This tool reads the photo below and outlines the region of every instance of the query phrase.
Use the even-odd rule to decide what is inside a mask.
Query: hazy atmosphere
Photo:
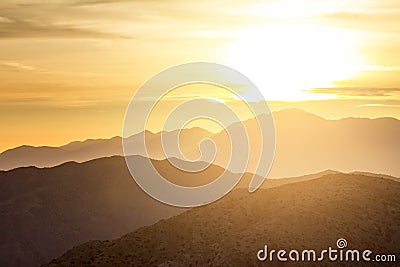
[[[203,1],[199,2],[177,1],[11,1],[5,0],[0,2],[0,116],[2,124],[0,151],[20,145],[62,145],[72,141],[121,135],[122,121],[127,103],[139,85],[159,71],[172,65],[194,61],[210,61],[229,65],[241,71],[256,83],[273,110],[297,107],[328,119],[348,117],[400,117],[400,57],[398,50],[400,43],[400,3],[395,0],[373,1],[368,0],[342,1]]]
[[[400,0],[238,0],[234,1],[132,0],[0,0],[0,267],[36,267],[229,266],[399,266],[400,249]]]

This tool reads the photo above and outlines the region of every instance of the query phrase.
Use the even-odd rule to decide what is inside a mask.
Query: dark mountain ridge
[[[192,209],[169,219],[160,221],[154,225],[142,228],[112,241],[91,241],[73,248],[44,266],[214,266],[299,266],[299,262],[270,262],[261,262],[257,260],[257,252],[266,245],[271,249],[299,250],[310,249],[321,251],[330,247],[336,249],[336,241],[340,238],[347,239],[348,249],[371,250],[374,256],[378,254],[395,255],[399,260],[400,238],[400,201],[398,197],[400,190],[400,183],[383,178],[353,174],[336,173],[326,175],[320,178],[267,189],[261,189],[250,195],[244,188],[235,190],[221,200],[203,207]],[[324,262],[300,262],[301,266],[366,266],[367,262],[331,262],[326,257]],[[385,263],[369,262],[367,266],[381,266]],[[395,266],[394,262],[385,265]]]

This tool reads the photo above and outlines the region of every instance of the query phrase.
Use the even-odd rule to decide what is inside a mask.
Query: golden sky
[[[392,116],[400,119],[400,2],[396,0],[360,0],[344,1],[328,0],[258,1],[254,0],[240,1],[150,1],[140,0],[132,1],[82,0],[33,1],[1,0],[0,6],[0,117],[2,124],[0,151],[23,144],[38,145],[60,145],[71,141],[120,135],[125,109],[136,88],[152,75],[169,66],[192,61],[210,61],[234,67],[253,80],[262,92],[273,110],[296,107],[318,114],[326,118],[338,118],[351,116],[372,117]],[[215,97],[224,98],[223,93]]]

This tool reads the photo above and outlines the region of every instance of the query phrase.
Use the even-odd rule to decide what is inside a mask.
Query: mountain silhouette
[[[276,150],[275,159],[269,177],[288,177],[320,172],[329,169],[345,172],[358,171],[385,174],[400,177],[400,166],[397,161],[400,156],[400,121],[393,118],[379,118],[375,119],[357,118],[349,118],[337,120],[327,120],[313,114],[297,109],[292,109],[273,112],[276,126]],[[3,152],[0,156],[0,169],[7,170],[23,166],[49,167],[54,166],[70,161],[82,162],[98,158],[117,155],[122,155],[121,138],[117,137],[110,139],[90,140],[82,142],[76,142],[60,147],[35,147],[23,146]],[[181,136],[181,149],[189,159],[196,159],[200,154],[198,146],[200,140],[207,137],[213,139],[219,149],[214,164],[225,168],[230,155],[226,145],[228,141],[225,131],[214,134],[200,128],[183,129]],[[248,130],[251,149],[250,159],[247,172],[254,173],[256,169],[259,150],[261,146],[258,135],[257,128],[254,118],[244,122]],[[146,132],[146,138],[150,157],[154,159],[165,159],[162,149],[160,133]],[[174,147],[173,157],[181,158],[176,145],[168,140],[174,140],[180,131],[163,132],[167,141],[164,145]],[[128,138],[128,142],[135,146],[135,142],[141,142],[145,133],[139,133]],[[231,134],[235,134],[236,122],[229,127]],[[243,172],[233,166],[229,171],[236,172]],[[136,151],[138,155],[146,156],[145,151]]]
[[[60,147],[50,147],[46,146],[36,147],[25,145],[5,151],[0,154],[0,170],[8,170],[20,167],[28,167],[33,166],[41,168],[46,167],[53,167],[71,161],[80,163],[94,159],[113,156],[123,156],[122,141],[122,137],[115,137],[110,139],[91,139],[84,141],[76,141]],[[128,138],[128,143],[134,146],[141,141],[145,137],[148,143],[148,150],[151,152],[149,156],[154,159],[165,159],[165,155],[162,153],[161,138],[161,134],[147,131],[132,136]],[[181,136],[184,142],[198,146],[195,141],[211,135],[208,131],[195,127],[181,131]],[[172,140],[180,131],[172,131],[170,132],[164,132],[166,140]],[[137,151],[139,155],[146,156],[146,151]]]
[[[319,252],[330,247],[337,249],[336,243],[339,238],[347,239],[348,249],[371,250],[374,254],[392,254],[399,258],[400,240],[400,201],[398,197],[400,190],[400,183],[389,179],[365,175],[336,173],[328,174],[316,179],[284,185],[268,189],[262,189],[250,194],[244,189],[235,190],[220,200],[209,205],[189,210],[181,214],[159,222],[151,226],[141,228],[114,240],[88,242],[73,248],[44,266],[50,267],[61,266],[259,266],[263,265],[280,266],[381,266],[383,263],[371,262],[331,262],[327,258],[322,262],[277,262],[258,262],[256,254],[267,245],[271,249],[299,250],[312,249]],[[394,266],[392,261],[388,266]]]
[[[122,155],[121,138],[119,137],[115,137],[110,139],[101,139],[93,140],[93,139],[80,142],[75,142],[59,147],[47,147],[49,146],[35,147],[26,145],[8,150],[0,154],[0,169],[4,170],[8,170],[20,167],[27,167],[31,166],[40,167],[52,167],[69,161],[82,162],[93,159],[117,155]]]
[[[269,177],[282,177],[297,176],[309,173],[314,173],[329,169],[345,172],[359,171],[385,174],[400,177],[400,166],[398,162],[400,154],[400,121],[393,118],[379,118],[375,119],[359,118],[349,118],[337,120],[327,120],[299,109],[291,109],[279,111],[274,113],[276,129],[276,153]],[[257,124],[255,120],[249,120],[244,122],[248,130],[251,149],[249,165],[246,171],[254,174],[258,161],[258,148],[262,147],[258,137]],[[229,127],[236,127],[235,123]],[[236,133],[235,129],[229,132]],[[217,141],[217,143],[223,143],[223,141]],[[233,168],[233,172],[238,171]]]

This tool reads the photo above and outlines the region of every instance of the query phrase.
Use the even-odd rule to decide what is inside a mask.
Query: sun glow
[[[223,52],[231,65],[239,70],[251,79],[263,93],[266,99],[279,100],[296,100],[330,98],[335,96],[329,95],[320,95],[308,93],[304,91],[314,88],[329,87],[336,81],[346,79],[356,75],[362,64],[360,56],[357,52],[358,40],[355,34],[345,30],[312,26],[298,25],[269,26],[261,29],[251,29],[240,32],[237,38],[226,47]]]

